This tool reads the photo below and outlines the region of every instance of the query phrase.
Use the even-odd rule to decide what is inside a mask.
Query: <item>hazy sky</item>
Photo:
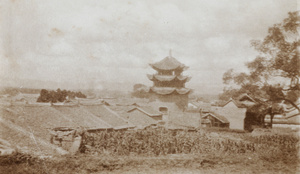
[[[78,0],[1,0],[0,5],[0,77],[2,84],[9,84],[39,88],[40,83],[30,83],[36,80],[56,82],[58,87],[68,84],[70,88],[106,87],[115,82],[120,81],[118,88],[129,90],[136,83],[142,83],[152,85],[145,74],[156,72],[150,68],[149,64],[160,60],[169,55],[169,49],[172,49],[172,55],[180,61],[190,67],[184,74],[193,76],[191,81],[186,85],[201,93],[214,93],[222,90],[222,75],[229,68],[243,69],[245,62],[253,60],[258,53],[250,46],[250,39],[262,39],[266,36],[268,27],[280,22],[288,16],[288,11],[297,11],[297,0],[174,0],[140,0],[120,1]]]

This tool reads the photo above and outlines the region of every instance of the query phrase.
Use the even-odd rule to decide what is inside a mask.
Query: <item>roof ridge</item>
[[[176,58],[168,56],[163,59],[157,62],[150,64],[149,65],[153,68],[159,70],[173,70],[178,68],[182,68],[186,67],[183,63],[179,62]]]
[[[146,115],[153,116],[160,115],[158,114],[152,114],[146,111],[141,107],[136,107],[135,109],[141,110],[140,111],[145,113]],[[158,111],[157,112],[161,113],[162,116],[162,113]]]
[[[130,126],[135,125],[133,124],[128,120],[124,118],[119,115],[118,116],[118,112],[117,114],[116,112],[112,110],[108,107],[105,105],[102,106],[106,108],[106,109],[117,117],[121,119],[127,123],[129,127]]]
[[[209,115],[211,115],[222,122],[223,123],[229,123],[228,119],[224,116],[218,113],[211,111],[209,111],[211,112],[207,114],[202,117],[205,117]],[[222,120],[222,119],[226,119],[227,120]],[[217,118],[220,117],[222,118]]]
[[[112,129],[113,127],[113,126],[105,121],[101,118],[97,116],[91,112],[89,112],[86,108],[80,107],[82,109],[86,112],[90,113],[90,114],[98,120],[99,120],[107,126],[111,127]]]

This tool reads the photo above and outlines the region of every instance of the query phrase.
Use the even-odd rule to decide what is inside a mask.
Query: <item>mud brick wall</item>
[[[76,130],[72,129],[74,130],[53,130],[51,136],[51,140],[49,141],[53,144],[63,148],[64,149],[69,151],[72,146],[72,145],[74,142],[75,137],[79,135],[76,134]]]

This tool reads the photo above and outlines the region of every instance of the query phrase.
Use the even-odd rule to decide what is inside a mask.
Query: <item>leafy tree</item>
[[[61,93],[64,98],[66,98],[68,94],[67,91],[68,90],[62,90],[62,92]]]
[[[54,91],[50,91],[49,94],[50,95],[49,100],[51,103],[56,103],[58,101],[58,97],[59,97],[57,93]]]
[[[79,91],[80,92],[75,92],[71,91],[61,90],[59,87],[56,91],[50,90],[52,91],[45,90],[47,89],[42,89],[40,93],[40,95],[37,100],[37,102],[49,102],[53,103],[60,102],[64,102],[68,96],[70,99],[74,99],[75,97],[82,98],[86,98],[86,95],[85,95]]]
[[[76,92],[75,95],[76,97],[81,98],[86,98],[86,95],[82,93],[79,91],[80,92]]]
[[[75,97],[75,93],[72,91],[68,90],[67,93],[69,99],[74,99]]]
[[[271,125],[274,116],[278,111],[274,104],[284,101],[289,103],[295,107],[300,111],[299,107],[294,103],[299,97],[300,88],[299,81],[300,73],[299,66],[300,68],[298,46],[300,43],[299,36],[300,17],[299,12],[290,12],[288,18],[284,19],[281,23],[273,25],[268,31],[268,35],[262,40],[254,40],[250,42],[256,51],[257,50],[259,54],[253,61],[246,63],[249,72],[240,72],[238,73],[231,69],[224,73],[223,78],[223,82],[229,86],[231,86],[231,88],[224,89],[224,93],[219,97],[224,99],[230,95],[237,95],[243,93],[248,93],[257,100],[259,104],[252,109],[252,112],[259,112],[259,118],[257,120],[263,121],[266,114],[270,114],[271,118]]]
[[[40,95],[37,100],[37,102],[49,102],[49,96],[50,98],[48,90],[44,89],[42,89],[40,93]]]

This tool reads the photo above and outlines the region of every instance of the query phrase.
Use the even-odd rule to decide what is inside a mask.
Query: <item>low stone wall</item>
[[[8,141],[1,139],[0,140],[0,156],[3,156],[10,155],[16,152],[14,148],[13,149],[11,145]]]
[[[85,151],[86,147],[87,143],[86,145],[87,140],[85,135],[91,135],[96,134],[103,131],[109,132],[114,131],[125,131],[128,129],[121,129],[117,130],[111,129],[104,129],[106,128],[100,129],[101,128],[95,129],[94,129],[74,128],[59,127],[61,128],[55,128],[50,130],[51,138],[50,140],[51,144],[57,145],[65,150],[66,150],[71,154],[75,154],[80,151]]]
[[[63,148],[64,149],[68,151],[72,154],[75,154],[79,149],[81,145],[82,141],[82,137],[85,131],[86,130],[84,130],[80,128],[75,129],[73,128],[55,128],[50,131],[51,133],[51,137],[50,142],[53,144]]]

